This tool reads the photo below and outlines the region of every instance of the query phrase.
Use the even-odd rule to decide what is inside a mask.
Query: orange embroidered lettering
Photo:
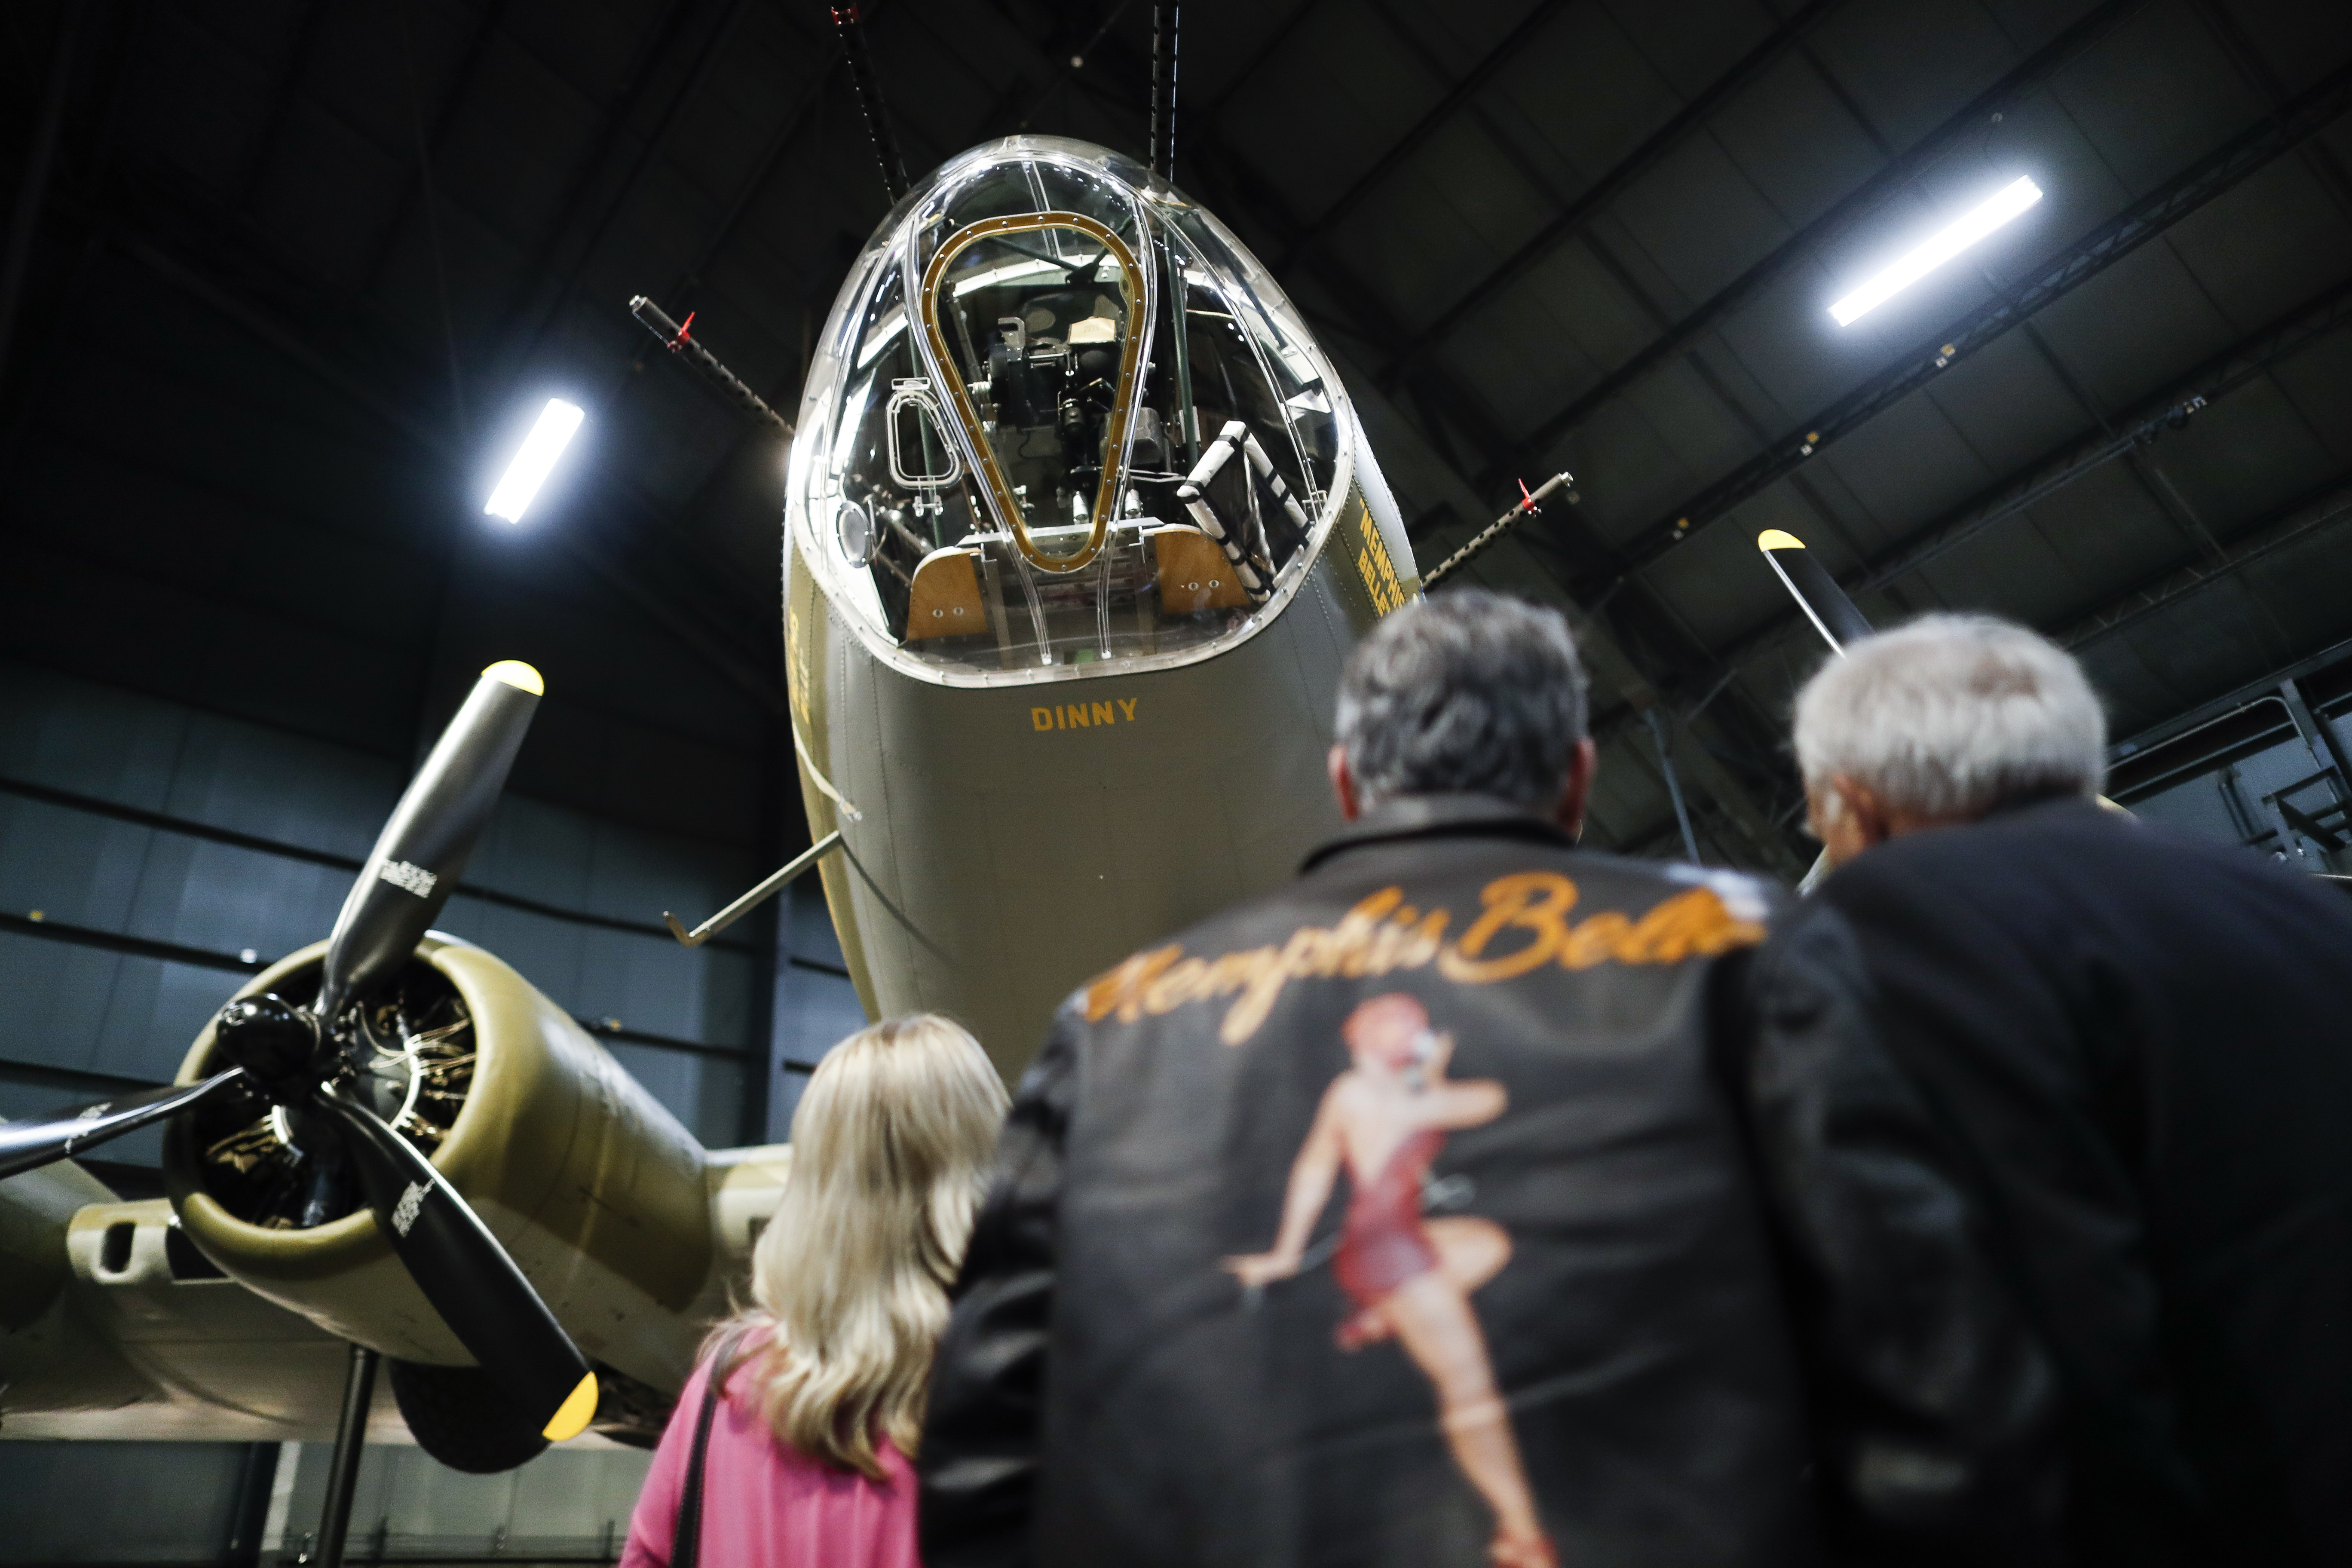
[[[1143,988],[1177,960],[1182,952],[1180,946],[1173,945],[1135,955],[1097,979],[1087,987],[1086,1007],[1088,1022],[1098,1022],[1116,1009],[1122,1022],[1134,1023],[1139,1016]]]
[[[1439,973],[1461,984],[1488,984],[1522,975],[1553,957],[1568,934],[1563,918],[1578,899],[1578,889],[1568,878],[1550,872],[1528,872],[1495,879],[1482,891],[1485,910],[1456,943],[1438,954]],[[1508,926],[1533,931],[1530,942],[1506,955],[1490,959],[1483,957],[1488,943]]]
[[[1622,961],[1633,963],[1673,963],[1693,956],[1712,956],[1733,947],[1759,942],[1766,933],[1759,923],[1733,920],[1717,894],[1711,889],[1697,888],[1660,903],[1636,921],[1618,949]]]
[[[1201,984],[1208,973],[1209,965],[1200,958],[1188,958],[1177,963],[1150,983],[1143,994],[1143,1009],[1153,1016],[1163,1015],[1198,994]]]
[[[1575,925],[1560,946],[1558,960],[1563,967],[1572,970],[1591,968],[1616,957],[1633,923],[1622,911],[1611,910],[1599,913]]]

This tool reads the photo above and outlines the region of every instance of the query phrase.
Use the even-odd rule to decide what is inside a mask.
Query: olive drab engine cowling
[[[533,1281],[555,1315],[589,1357],[656,1389],[676,1389],[690,1369],[698,1325],[688,1310],[706,1295],[714,1263],[704,1151],[686,1130],[573,1020],[499,959],[473,945],[433,932],[414,960],[452,988],[471,1025],[471,1057],[453,1081],[454,1117],[443,1129],[406,1106],[394,1126],[436,1136],[431,1157]],[[237,1150],[300,1136],[279,1117],[272,1129],[233,1127],[250,1109],[209,1124],[189,1117],[167,1124],[163,1161],[168,1192],[186,1236],[230,1278],[332,1333],[402,1360],[455,1366],[473,1362],[430,1307],[364,1205],[313,1224],[251,1223],[238,1215]],[[295,952],[250,980],[239,996],[314,987],[324,942]],[[209,1026],[189,1052],[180,1079],[188,1083],[218,1068]]]

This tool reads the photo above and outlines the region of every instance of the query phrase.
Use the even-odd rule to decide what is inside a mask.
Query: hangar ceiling
[[[1655,747],[1670,744],[1708,858],[1790,872],[1805,860],[1781,720],[1818,648],[1751,546],[1767,526],[1805,538],[1874,617],[1962,607],[2021,618],[2083,651],[2124,738],[2154,731],[2352,637],[2352,7],[2307,0],[1463,0],[1439,8],[1374,0],[1195,4],[1184,10],[1177,178],[1243,234],[1307,312],[1355,391],[1428,568],[1529,484],[1572,468],[1582,503],[1548,509],[1467,575],[1573,606],[1588,637],[1606,753],[1594,837],[1641,854],[1681,851]],[[778,451],[628,320],[626,299],[650,293],[780,408],[793,405],[811,338],[885,200],[830,23],[814,0],[80,1],[8,7],[0,165],[17,184],[0,303],[0,462],[9,553],[0,637],[33,660],[283,719],[398,752],[432,730],[506,615],[573,626],[577,734],[527,789],[669,821],[751,820],[774,778]],[[1021,128],[1142,149],[1151,7],[1139,0],[881,0],[866,7],[876,68],[912,168]],[[2023,173],[2047,194],[2023,219],[1850,330],[1825,306],[1915,231]],[[474,517],[496,458],[551,391],[587,405],[590,429],[532,527],[491,536]],[[679,794],[695,772],[750,781],[717,803]],[[108,472],[97,488],[60,476],[68,448]]]

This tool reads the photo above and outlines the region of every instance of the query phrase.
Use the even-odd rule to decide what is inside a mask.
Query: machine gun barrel
[[[688,333],[686,326],[675,321],[646,296],[635,296],[630,304],[631,312],[673,353],[688,359],[715,384],[751,414],[775,427],[789,439],[795,428]]]
[[[1423,579],[1423,592],[1433,589],[1496,542],[1506,532],[1539,510],[1541,501],[1573,483],[1573,476],[1562,470],[1529,493],[1523,489],[1523,498]],[[1567,489],[1568,502],[1575,505],[1580,499],[1573,489]]]

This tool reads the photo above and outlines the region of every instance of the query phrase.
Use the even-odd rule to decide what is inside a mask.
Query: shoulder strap
[[[739,1331],[719,1344],[711,1356],[709,1376],[698,1415],[687,1471],[680,1496],[669,1561],[670,1568],[698,1568],[705,1469],[709,1435],[737,1351],[744,1335]]]

